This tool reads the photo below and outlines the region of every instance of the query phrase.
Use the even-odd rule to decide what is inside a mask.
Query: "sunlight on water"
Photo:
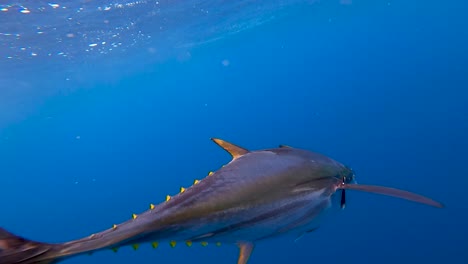
[[[0,87],[0,127],[18,116],[25,116],[22,112],[48,97],[58,94],[65,94],[83,87],[95,85],[96,81],[111,82],[117,83],[120,78],[172,58],[190,58],[190,51],[194,46],[220,39],[232,34],[254,27],[288,13],[286,9],[291,7],[297,8],[298,4],[310,4],[315,0],[284,0],[266,1],[244,0],[235,1],[215,0],[187,0],[97,1],[89,0],[47,1],[25,0],[23,1],[0,1]],[[223,65],[229,65],[229,61],[223,61]]]
[[[128,52],[133,47],[143,47],[150,53],[164,53],[171,49],[190,46],[220,38],[227,34],[240,31],[262,23],[280,15],[274,12],[294,3],[307,1],[294,0],[284,1],[266,1],[262,3],[253,0],[233,1],[214,0],[210,1],[193,0],[189,1],[172,1],[168,0],[119,2],[113,1],[86,1],[62,1],[58,2],[24,1],[24,3],[0,4],[0,60],[24,61],[51,58],[63,58],[73,61],[81,61],[86,58],[99,56],[104,54]]]

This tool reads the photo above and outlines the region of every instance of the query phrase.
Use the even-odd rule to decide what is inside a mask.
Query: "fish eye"
[[[341,175],[342,182],[345,184],[355,183],[355,176],[353,171],[351,170],[353,169],[347,169],[347,171]]]
[[[344,176],[343,179],[343,183],[348,184],[352,182],[353,181],[353,177],[351,176]]]

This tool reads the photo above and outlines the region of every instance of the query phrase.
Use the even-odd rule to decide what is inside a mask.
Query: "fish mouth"
[[[444,206],[443,204],[425,196],[411,192],[399,189],[389,187],[373,185],[366,185],[354,183],[347,183],[343,180],[335,186],[336,190],[341,190],[341,196],[340,205],[343,209],[346,205],[346,190],[354,190],[371,193],[394,197],[426,205],[438,208],[443,208]]]

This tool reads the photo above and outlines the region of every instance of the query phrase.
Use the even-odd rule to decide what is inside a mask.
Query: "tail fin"
[[[21,237],[15,235],[1,228],[0,229],[0,264],[47,264],[54,263],[58,261],[54,256],[54,253],[59,246],[61,245],[57,244],[50,244],[37,242],[25,239]]]

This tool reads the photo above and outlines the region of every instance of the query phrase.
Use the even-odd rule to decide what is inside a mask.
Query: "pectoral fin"
[[[246,264],[254,248],[254,244],[250,242],[239,242],[238,245],[239,249],[240,249],[238,261],[237,263],[240,264]]]
[[[427,197],[421,195],[398,189],[381,186],[368,185],[354,184],[343,184],[342,189],[348,189],[361,191],[391,196],[412,201],[415,202],[435,207],[442,208],[444,207],[444,205]]]

